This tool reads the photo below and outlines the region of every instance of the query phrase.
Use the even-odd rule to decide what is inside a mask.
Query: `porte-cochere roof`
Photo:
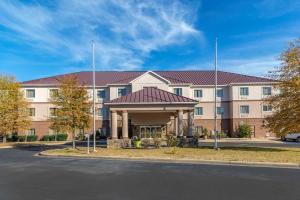
[[[106,104],[157,104],[197,104],[198,102],[192,99],[182,96],[166,91],[153,87],[146,87],[142,89],[124,96],[117,98],[105,103]]]

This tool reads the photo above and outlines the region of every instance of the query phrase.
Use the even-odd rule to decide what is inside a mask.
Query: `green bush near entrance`
[[[240,126],[239,124],[238,131],[238,137],[242,138],[251,137],[252,130],[250,125],[246,124],[241,124]]]

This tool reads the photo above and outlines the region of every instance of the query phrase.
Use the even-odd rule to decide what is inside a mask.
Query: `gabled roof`
[[[134,79],[135,80],[130,81],[130,83],[132,83],[139,79],[148,74],[150,74],[159,79],[165,82],[166,83],[170,84],[171,82],[165,78],[156,73],[152,71],[148,71],[143,74]]]
[[[214,71],[154,71],[154,73],[167,80],[172,84],[182,84],[205,85],[214,85]],[[96,86],[105,86],[111,84],[130,84],[130,82],[142,75],[145,74],[145,71],[97,71],[96,74]],[[225,85],[237,83],[267,83],[274,82],[274,80],[258,77],[239,74],[228,72],[218,71],[218,85]],[[80,72],[49,77],[43,78],[27,81],[20,83],[23,85],[55,85],[59,84],[59,79],[63,78],[63,77],[72,75],[77,77],[80,82],[88,85],[92,85],[92,72],[88,71]]]
[[[117,98],[105,103],[105,104],[109,105],[114,104],[197,104],[198,102],[192,99],[182,96],[177,95],[173,93],[153,87],[145,87],[144,89],[128,94],[128,95]]]

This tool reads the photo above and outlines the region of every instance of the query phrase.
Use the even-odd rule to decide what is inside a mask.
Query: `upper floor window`
[[[58,94],[58,89],[50,89],[49,92],[49,97],[52,98],[57,96]]]
[[[118,97],[124,96],[128,93],[127,92],[126,88],[118,88]]]
[[[217,97],[223,97],[224,96],[224,92],[223,89],[217,89]]]
[[[224,108],[222,107],[217,107],[217,114],[219,115],[223,115],[224,113]]]
[[[203,115],[203,107],[195,107],[195,115]]]
[[[182,88],[174,88],[174,93],[177,95],[182,96]]]
[[[26,131],[27,136],[28,135],[35,135],[35,129],[33,128],[29,129]]]
[[[35,89],[27,89],[26,92],[26,98],[35,98]]]
[[[105,99],[106,97],[106,91],[104,90],[98,90],[97,93],[97,98],[101,99]]]
[[[59,109],[55,108],[50,108],[50,116],[53,116],[51,117],[56,116],[57,116],[57,110]]]
[[[96,111],[97,116],[103,116],[103,109],[102,108],[98,108]]]
[[[240,113],[243,114],[249,114],[250,110],[249,106],[247,105],[241,105],[240,108]]]
[[[203,91],[201,90],[194,90],[194,98],[202,98],[203,96]]]
[[[28,115],[32,117],[35,116],[35,108],[28,108]]]
[[[243,96],[248,96],[249,94],[249,88],[247,87],[241,87],[240,90],[240,95]]]
[[[270,105],[263,105],[263,111],[268,112],[268,111],[272,111],[272,106]]]
[[[272,88],[270,87],[263,87],[263,95],[271,95],[272,91]]]

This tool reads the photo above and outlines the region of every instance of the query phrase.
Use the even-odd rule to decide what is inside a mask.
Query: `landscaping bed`
[[[205,147],[191,148],[169,147],[149,149],[133,149],[111,148],[97,148],[97,152],[92,152],[88,155],[86,147],[80,147],[77,149],[68,148],[62,149],[54,149],[42,152],[43,155],[64,156],[96,157],[127,158],[156,159],[186,160],[205,161],[229,161],[252,162],[262,162],[285,163],[293,163],[300,164],[300,148],[270,148],[248,147],[225,147],[220,150],[215,150],[211,148]]]

